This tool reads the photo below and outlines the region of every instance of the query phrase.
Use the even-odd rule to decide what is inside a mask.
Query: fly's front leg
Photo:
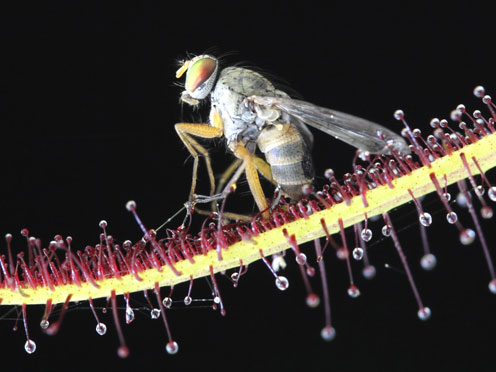
[[[223,133],[222,128],[212,126],[205,124],[179,123],[174,126],[179,137],[186,147],[194,159],[192,181],[189,197],[189,201],[194,201],[194,197],[196,186],[198,166],[199,154],[204,157],[210,182],[211,190],[210,195],[214,194],[215,186],[215,180],[211,165],[210,157],[207,150],[196,141],[192,136],[209,139],[222,137]]]

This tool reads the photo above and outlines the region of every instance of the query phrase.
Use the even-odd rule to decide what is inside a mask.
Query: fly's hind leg
[[[236,169],[240,166],[241,162],[241,160],[237,159],[235,159],[223,173],[219,179],[215,192],[215,194],[220,194],[223,188]],[[210,210],[212,210],[210,212],[198,210],[199,212],[204,214],[208,214],[212,212],[216,212],[218,210],[217,205],[217,201],[215,200],[211,202]]]
[[[237,158],[241,159],[243,163],[241,168],[244,168],[245,173],[251,192],[260,211],[261,211],[264,218],[268,218],[269,214],[268,207],[263,190],[262,189],[258,175],[258,171],[255,159],[257,158],[245,148],[242,144],[238,144],[234,149],[234,153]],[[263,170],[267,173],[267,169]],[[271,174],[270,176],[271,180],[272,178]]]
[[[222,195],[222,190],[235,171],[239,168],[243,160],[236,158],[222,174],[219,179],[217,185],[215,192],[216,195]],[[277,186],[277,183],[273,180],[270,166],[261,158],[253,156],[254,163],[257,169],[262,176]],[[231,220],[248,222],[252,220],[252,217],[248,215],[222,211],[222,217]],[[197,207],[194,208],[196,212],[203,215],[210,215],[214,212],[217,213],[219,209],[218,206],[218,199],[216,199],[211,202],[210,211],[201,209]]]
[[[235,159],[225,171],[224,171],[219,179],[215,193],[219,194],[224,187],[226,183],[235,171],[241,164],[241,160],[239,159]]]
[[[220,194],[225,185],[234,172],[240,165],[243,161],[237,157],[231,164],[228,168],[224,171],[219,179],[215,193]],[[262,176],[276,186],[277,186],[277,182],[273,179],[271,170],[270,165],[266,163],[263,159],[253,155],[253,161],[257,169]],[[216,203],[214,200],[211,205],[211,210],[214,211],[217,209]]]
[[[269,165],[262,159],[255,156],[251,153],[241,144],[237,144],[233,150],[234,154],[241,162],[235,162],[226,170],[222,176],[219,185],[226,183],[222,192],[209,196],[204,196],[196,195],[196,203],[205,203],[214,202],[227,196],[231,190],[231,188],[237,181],[244,171],[250,188],[250,190],[260,211],[265,219],[269,216],[268,207],[260,182],[258,175],[258,171],[267,179],[274,183]],[[240,164],[236,169],[235,165]],[[235,173],[229,178],[231,173]],[[230,179],[227,183],[224,181]]]

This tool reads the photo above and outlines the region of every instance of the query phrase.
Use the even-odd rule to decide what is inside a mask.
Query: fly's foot
[[[204,195],[200,195],[194,194],[192,203],[197,204],[208,203],[219,200],[225,198],[225,194],[223,193],[218,193],[220,194],[210,195],[211,196]]]
[[[186,203],[185,201],[184,206],[186,210],[187,214],[192,214],[195,208],[196,204],[196,199],[193,195],[193,198],[190,198]]]

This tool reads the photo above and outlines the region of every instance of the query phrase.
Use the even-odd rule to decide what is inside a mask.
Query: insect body
[[[408,147],[402,137],[375,123],[350,115],[317,106],[307,102],[291,99],[288,94],[275,88],[273,84],[259,73],[249,69],[238,67],[227,67],[218,72],[218,62],[216,58],[208,55],[200,55],[184,63],[177,73],[178,78],[186,71],[185,91],[182,93],[181,100],[193,106],[210,96],[211,107],[209,124],[196,124],[182,123],[176,124],[176,131],[194,158],[193,177],[189,201],[210,200],[224,196],[244,171],[250,188],[259,209],[263,211],[267,210],[267,205],[258,176],[258,172],[276,184],[286,196],[297,200],[302,194],[302,187],[311,183],[314,176],[311,154],[313,135],[306,126],[307,124],[369,153],[389,153],[391,148],[401,153],[409,152]],[[204,155],[211,185],[211,196],[215,189],[215,182],[207,150],[192,137],[210,138],[225,137],[228,147],[234,154],[238,160],[224,173],[219,186],[227,185],[223,191],[211,197],[199,197],[195,195],[196,179],[199,154]],[[257,149],[266,156],[264,160],[258,156]]]
[[[211,94],[212,112],[218,111],[222,119],[224,131],[228,147],[234,152],[240,143],[251,153],[255,153],[257,145],[265,157],[270,167],[272,178],[281,188],[286,195],[297,200],[301,195],[302,186],[309,184],[313,181],[313,170],[310,152],[313,140],[312,134],[304,126],[300,125],[303,130],[298,130],[296,126],[298,119],[292,119],[286,114],[282,114],[277,110],[255,106],[247,101],[248,97],[257,96],[288,97],[284,92],[276,90],[271,82],[258,73],[244,68],[236,67],[229,67],[222,70],[218,80]]]

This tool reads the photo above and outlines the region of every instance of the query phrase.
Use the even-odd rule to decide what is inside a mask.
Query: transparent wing
[[[390,154],[388,143],[393,145],[397,151],[407,155],[410,151],[404,138],[392,131],[376,123],[348,114],[315,105],[304,101],[287,98],[277,97],[253,96],[248,99],[254,103],[268,108],[277,109],[287,113],[303,122],[363,151],[367,151],[373,154]]]

